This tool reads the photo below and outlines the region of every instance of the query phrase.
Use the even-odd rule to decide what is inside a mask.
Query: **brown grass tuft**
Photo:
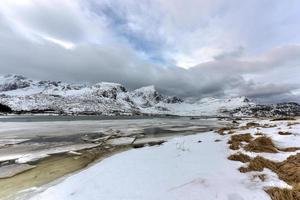
[[[258,132],[253,135],[259,136],[263,136],[264,134],[260,132]]]
[[[297,154],[289,157],[284,161],[279,163],[278,162],[278,167],[276,171],[281,179],[289,183],[300,183],[300,153]]]
[[[264,124],[260,127],[265,128],[272,128],[278,126],[275,124]]]
[[[266,174],[256,174],[252,176],[252,180],[256,180],[254,179],[258,178],[263,182],[266,180],[267,176]]]
[[[262,181],[264,182],[265,181],[267,176],[265,175],[267,174],[261,174],[257,176],[259,177],[258,178]]]
[[[219,129],[217,131],[215,131],[221,135],[225,135],[226,133],[225,132],[227,132],[227,134],[230,134],[235,133],[231,130],[235,128],[231,127],[224,127]]]
[[[250,122],[245,125],[248,127],[258,127],[261,125],[258,123],[254,122]]]
[[[289,157],[284,161],[282,162],[277,162],[271,161],[262,157],[258,156],[252,159],[247,167],[243,167],[239,168],[240,172],[244,173],[252,171],[263,171],[264,168],[267,168],[271,170],[276,173],[280,179],[290,184],[299,184],[300,182],[300,153],[297,154]]]
[[[285,148],[276,148],[279,150],[285,152],[294,152],[298,150],[300,150],[300,147],[289,147]]]
[[[274,162],[259,156],[256,157],[252,159],[247,167],[240,167],[239,170],[240,172],[244,173],[252,171],[263,171],[264,168],[268,168],[272,170],[275,170],[277,167],[276,163]]]
[[[244,149],[247,151],[256,152],[262,152],[273,153],[277,153],[278,151],[272,140],[268,137],[264,136],[262,136],[250,141],[250,143],[246,145]]]
[[[238,150],[240,147],[241,142],[250,142],[253,138],[250,133],[245,133],[247,134],[232,135],[230,141],[229,139],[228,144],[230,144],[229,148],[233,150]]]
[[[275,118],[270,121],[279,121],[292,120],[297,120],[295,118],[291,117],[277,117],[279,118]]]
[[[291,135],[293,133],[288,132],[280,131],[277,133],[280,135]]]
[[[251,159],[249,156],[241,153],[237,153],[239,154],[234,154],[229,156],[228,159],[231,160],[235,161],[239,161],[243,163],[249,162]]]
[[[267,189],[266,192],[268,193],[272,200],[300,200],[300,190],[298,189],[292,188],[294,189],[279,188],[275,187],[273,188]]]
[[[240,147],[240,142],[232,142],[229,147],[230,149],[234,150],[238,150]]]

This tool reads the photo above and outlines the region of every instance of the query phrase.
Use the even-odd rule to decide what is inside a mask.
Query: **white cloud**
[[[37,78],[58,79],[66,79],[72,81],[111,81],[120,82],[132,88],[154,83],[159,89],[173,94],[187,96],[204,96],[233,94],[237,95],[246,94],[257,97],[285,95],[285,99],[297,93],[300,83],[298,78],[300,62],[300,41],[299,2],[293,1],[268,0],[264,1],[256,0],[243,1],[233,0],[199,0],[195,1],[169,0],[116,0],[112,1],[104,0],[2,0],[0,4],[0,68],[2,73],[18,73]]]
[[[44,39],[59,45],[66,49],[71,49],[75,48],[75,45],[74,44],[70,42],[57,39],[47,36],[43,36]]]

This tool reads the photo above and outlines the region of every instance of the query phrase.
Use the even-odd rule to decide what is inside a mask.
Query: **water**
[[[82,116],[18,116],[14,117],[10,116],[5,118],[4,117],[0,118],[0,138],[30,138],[38,136],[53,136],[70,135],[84,133],[106,132],[110,130],[119,130],[126,134],[137,133],[149,132],[162,132],[166,131],[167,132],[179,130],[184,131],[184,129],[190,129],[190,127],[194,127],[194,129],[209,129],[221,126],[224,122],[214,119],[196,119],[192,120],[188,117],[119,117]]]
[[[224,126],[227,122],[216,119],[192,119],[188,117],[168,117],[164,116],[154,117],[142,117],[138,116],[132,117],[126,116],[111,117],[95,116],[9,116],[0,118],[0,154],[0,158],[3,157],[24,154],[37,154],[42,151],[63,147],[70,145],[87,144],[81,137],[85,136],[93,138],[103,135],[108,135],[117,133],[122,136],[137,136],[142,137],[147,140],[148,139],[168,136],[173,137],[180,135],[192,134],[215,129]],[[82,154],[81,156],[71,155],[65,153],[55,154],[43,159],[33,162],[37,167],[7,179],[0,179],[0,186],[4,188],[0,193],[0,197],[6,197],[19,191],[33,187],[44,185],[61,177],[86,167],[89,163],[94,162],[94,158],[102,158],[109,154],[113,154],[116,149],[108,149],[108,152],[102,152],[98,147],[87,153],[86,150],[78,149]],[[5,145],[6,140],[10,142],[10,145]],[[21,140],[22,142],[17,142],[13,143],[14,139],[16,141]],[[124,150],[128,149],[127,146]]]
[[[73,116],[67,115],[69,116],[59,115],[8,115],[6,116],[0,116],[0,122],[39,122],[60,121],[72,121],[93,120],[122,120],[131,119],[129,120],[138,119],[144,119],[163,118],[179,118],[176,116],[167,116],[163,115],[151,116],[101,116],[97,115],[83,116]]]

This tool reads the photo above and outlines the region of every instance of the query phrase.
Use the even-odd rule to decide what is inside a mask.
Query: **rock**
[[[12,111],[12,109],[8,106],[0,103],[0,112],[5,113],[11,113]]]

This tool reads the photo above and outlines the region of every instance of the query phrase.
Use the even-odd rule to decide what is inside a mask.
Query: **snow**
[[[118,138],[110,139],[106,142],[107,144],[116,145],[127,145],[132,144],[135,140],[135,138],[131,137],[120,137],[122,138]]]
[[[297,147],[299,147],[300,141],[300,124],[298,124],[292,125],[289,129],[288,122],[289,121],[280,121],[260,120],[253,120],[251,121],[262,125],[267,124],[271,125],[275,125],[275,127],[264,128],[262,127],[256,128],[252,128],[236,132],[235,134],[240,134],[249,133],[254,137],[260,137],[256,135],[255,134],[259,132],[268,137],[271,138],[275,145],[280,148]],[[298,153],[300,153],[300,150],[292,152],[269,153],[261,153],[249,152],[242,150],[238,150],[241,152],[250,156],[251,157],[261,156],[268,159],[279,162],[286,160],[289,156],[294,155]],[[281,135],[277,133],[280,131],[293,133],[290,135]],[[240,127],[245,126],[246,122],[242,124],[241,123]],[[299,118],[296,122],[300,122]]]
[[[69,145],[58,147],[53,148],[45,149],[39,151],[27,153],[28,152],[22,153],[14,153],[7,155],[0,155],[0,161],[15,160],[15,162],[20,164],[38,160],[42,158],[48,157],[51,154],[56,154],[70,151],[74,151],[84,149],[91,148],[97,146],[97,144],[90,144],[86,143],[88,144],[79,144]]]
[[[4,146],[16,144],[27,141],[29,139],[18,139],[11,138],[7,139],[0,139],[0,148]]]
[[[185,116],[199,116],[204,115],[208,116],[217,115],[222,111],[238,108],[242,106],[253,105],[247,101],[245,97],[230,97],[223,99],[206,98],[195,102],[184,101],[177,97],[171,97],[162,95],[158,93],[153,85],[144,87],[128,92],[125,87],[118,83],[100,82],[93,85],[81,84],[70,84],[57,81],[42,81],[32,80],[19,75],[8,75],[6,76],[0,76],[0,103],[7,105],[16,111],[49,110],[53,111],[57,113],[78,114],[89,113],[107,115],[143,113],[158,114],[169,114]]]
[[[65,179],[61,182],[32,197],[31,200],[43,199],[44,200],[65,200],[69,199],[76,200],[88,199],[131,200],[161,200],[176,199],[191,200],[202,199],[209,200],[213,199],[236,200],[259,200],[270,199],[268,195],[261,189],[266,186],[286,186],[281,182],[272,174],[267,182],[263,183],[259,182],[255,184],[249,181],[249,174],[242,174],[236,169],[241,165],[237,162],[228,161],[227,157],[230,151],[224,151],[227,147],[226,140],[219,142],[214,142],[219,136],[212,132],[181,137],[171,140],[163,145],[132,150],[115,155],[100,162],[91,167]]]
[[[155,105],[158,107],[158,106],[163,107],[167,109],[166,111],[157,111],[154,106],[154,108],[152,107],[144,109],[143,112],[148,113],[152,113],[169,114],[185,116],[211,116],[222,115],[220,111],[226,111],[235,109],[240,107],[252,105],[254,103],[250,103],[246,101],[245,102],[245,97],[232,97],[230,98],[219,99],[211,98],[207,98],[194,102],[186,102],[180,103],[168,104],[161,102]]]
[[[298,152],[260,153],[247,152],[242,148],[236,151],[230,150],[227,143],[232,135],[220,135],[214,132],[206,132],[193,135],[171,138],[163,138],[168,141],[161,145],[134,149],[120,153],[105,159],[84,170],[76,173],[53,184],[36,189],[31,193],[30,200],[36,200],[40,199],[47,200],[81,200],[85,199],[134,200],[171,200],[175,199],[180,200],[212,200],[216,199],[221,200],[270,200],[270,196],[263,190],[270,187],[288,188],[292,187],[278,178],[277,174],[266,168],[261,172],[240,173],[238,168],[247,164],[235,161],[231,161],[227,159],[228,156],[239,151],[254,157],[258,155],[274,161],[281,161]],[[300,127],[299,118],[294,125],[288,125],[288,121],[250,120],[253,122],[264,124],[273,124],[277,127],[261,128],[250,128],[246,130],[241,129],[249,120],[241,124],[234,134],[249,133],[254,137],[260,137],[254,134],[258,131],[264,133],[278,144],[280,144],[284,147],[290,147],[297,143],[298,147],[300,143],[299,131]],[[291,135],[278,135],[278,130],[287,130],[294,134]],[[257,176],[264,175],[265,179],[264,182]],[[123,139],[127,143],[128,138]],[[220,142],[214,142],[217,138]]]

